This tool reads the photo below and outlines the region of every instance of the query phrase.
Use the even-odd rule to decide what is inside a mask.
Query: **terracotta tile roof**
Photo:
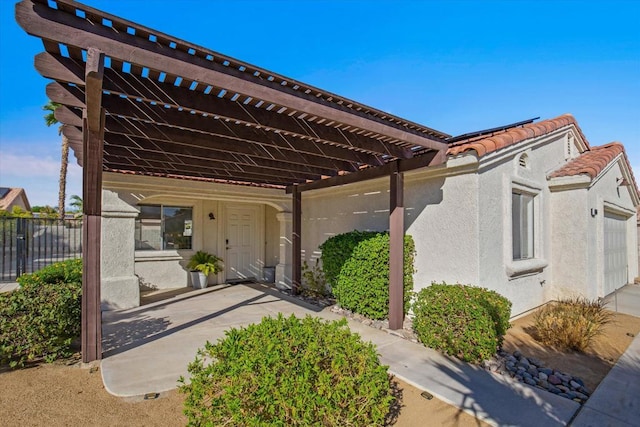
[[[624,151],[622,144],[615,142],[593,148],[583,153],[578,157],[570,161],[549,175],[552,178],[566,176],[573,176],[583,174],[589,175],[592,179],[598,176],[603,169],[615,158]]]
[[[583,153],[578,157],[570,161],[550,174],[549,178],[572,176],[584,174],[593,179],[599,175],[604,169],[608,165],[621,154],[631,175],[633,188],[638,196],[640,193],[634,175],[623,145],[618,142],[613,142],[601,146],[593,147]]]
[[[580,136],[588,147],[588,142],[584,136],[575,119],[571,114],[565,114],[552,119],[545,120],[535,123],[531,123],[497,132],[493,133],[489,136],[485,135],[478,136],[451,144],[448,149],[447,154],[454,156],[471,150],[475,150],[479,157],[512,145],[516,143],[547,134],[560,128],[573,124],[576,128]]]

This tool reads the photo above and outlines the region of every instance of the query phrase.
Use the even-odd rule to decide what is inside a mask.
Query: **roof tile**
[[[552,178],[566,176],[573,176],[583,174],[589,175],[593,179],[615,158],[624,151],[622,144],[615,142],[593,148],[583,153],[578,157],[570,161],[549,175]]]
[[[623,145],[618,142],[613,142],[601,146],[593,147],[583,153],[578,157],[570,161],[549,175],[550,178],[580,175],[581,174],[587,175],[592,179],[598,176],[604,169],[608,165],[621,154],[631,175],[632,180],[632,184],[636,194],[640,195],[640,192]]]
[[[583,141],[589,146],[588,142],[584,136],[575,119],[571,114],[565,114],[555,118],[535,123],[531,123],[497,132],[489,136],[484,135],[479,137],[474,137],[451,144],[447,152],[448,155],[456,155],[464,153],[468,151],[475,150],[480,157],[522,141],[547,134],[565,126],[572,124],[575,126]]]

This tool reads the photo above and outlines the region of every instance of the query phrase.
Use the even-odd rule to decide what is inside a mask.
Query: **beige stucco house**
[[[414,237],[417,247],[415,282],[416,291],[435,282],[475,284],[495,290],[512,301],[514,316],[558,297],[581,295],[590,298],[603,297],[638,276],[636,220],[636,207],[640,205],[638,189],[622,145],[617,142],[592,148],[571,115],[564,115],[553,119],[490,130],[452,139],[445,163],[408,172],[405,176],[405,231]],[[291,198],[280,190],[187,180],[109,173],[104,176],[103,209],[103,264],[102,293],[103,309],[137,306],[139,285],[162,289],[190,285],[185,265],[192,253],[200,249],[215,253],[225,259],[225,270],[209,280],[212,284],[246,278],[263,279],[264,267],[274,266],[277,285],[287,287],[291,282]],[[387,180],[383,178],[303,193],[302,232],[302,259],[313,260],[321,255],[318,248],[329,236],[353,230],[383,230],[388,229],[389,201]]]
[[[45,87],[48,98],[60,105],[54,113],[83,171],[83,302],[82,352],[85,363],[101,357],[101,310],[138,306],[140,287],[163,288],[190,286],[186,265],[194,251],[205,250],[224,258],[224,271],[208,279],[218,283],[275,276],[276,286],[297,288],[301,280],[301,260],[319,258],[319,247],[329,236],[353,230],[390,230],[389,328],[402,328],[402,234],[412,234],[417,245],[415,290],[437,281],[468,283],[494,289],[512,301],[515,315],[564,295],[605,296],[637,276],[636,208],[640,205],[639,193],[622,145],[615,143],[592,148],[570,114],[538,122],[531,120],[456,137],[173,36],[70,0],[51,2],[21,0],[15,7],[16,22],[28,33],[42,40],[44,49],[34,59],[35,70],[52,81]]]

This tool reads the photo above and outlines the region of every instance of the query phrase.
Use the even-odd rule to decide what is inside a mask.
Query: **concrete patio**
[[[133,309],[103,313],[103,334],[104,358],[101,367],[105,387],[112,394],[131,397],[174,389],[180,376],[187,376],[187,364],[194,359],[196,351],[208,340],[212,342],[223,337],[225,330],[260,321],[263,316],[287,315],[294,314],[298,316],[313,315],[329,320],[340,319],[338,315],[327,309],[321,310],[259,284],[245,285],[220,285],[180,295]],[[354,321],[348,323],[351,330],[360,334],[363,339],[376,344],[382,361],[394,375],[450,404],[492,425],[546,426],[567,424],[579,408],[577,403],[458,361],[389,333],[375,329]]]

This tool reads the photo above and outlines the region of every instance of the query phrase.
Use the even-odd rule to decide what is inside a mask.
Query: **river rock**
[[[548,381],[549,383],[557,386],[562,384],[561,378],[560,380],[554,373],[554,375],[550,375],[548,378]]]

